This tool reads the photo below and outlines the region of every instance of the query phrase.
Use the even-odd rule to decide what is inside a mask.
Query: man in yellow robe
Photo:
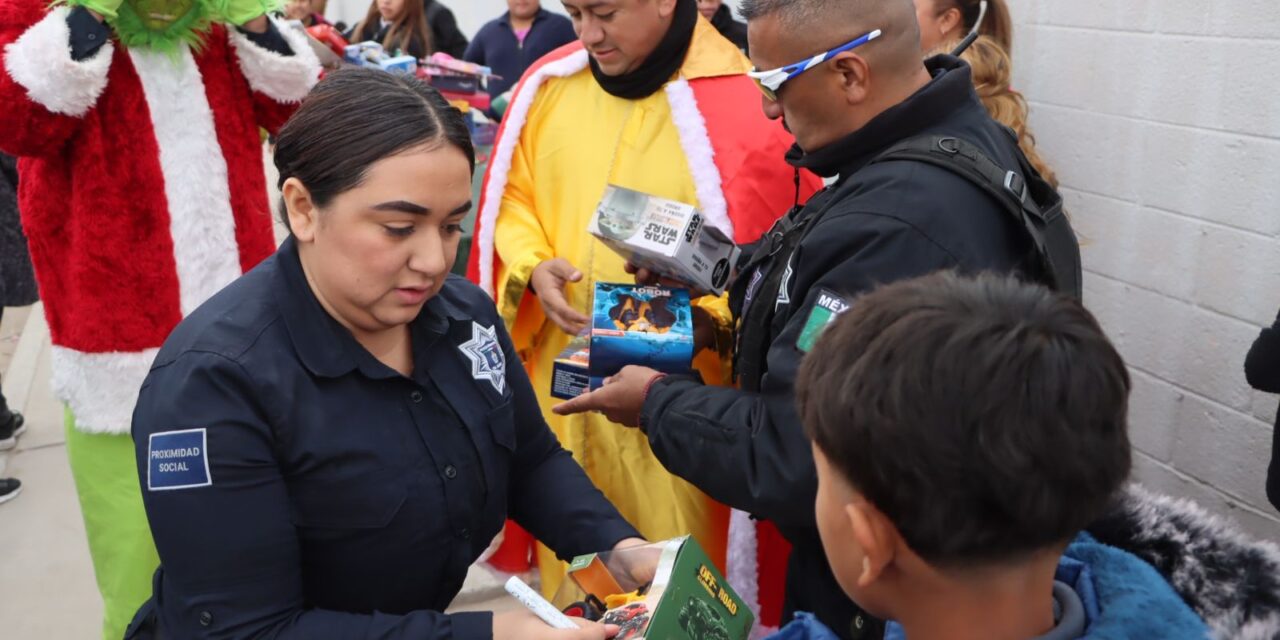
[[[621,258],[587,233],[587,224],[609,183],[700,207],[705,219],[741,243],[755,242],[787,209],[818,187],[817,178],[796,173],[783,159],[793,140],[779,125],[762,116],[759,91],[744,74],[751,67],[738,49],[698,15],[695,0],[563,0],[580,40],[546,56],[527,72],[517,89],[497,140],[483,192],[469,274],[493,295],[531,375],[548,423],[596,484],[643,535],[654,541],[691,533],[723,568],[729,512],[691,485],[665,471],[653,455],[643,432],[615,427],[596,414],[562,418],[549,412],[552,362],[572,338],[587,326],[594,282],[632,282]],[[541,544],[538,553],[544,593],[554,594],[563,578],[564,566]],[[707,381],[722,381],[725,368],[713,350],[705,350],[694,362]],[[710,297],[698,303],[723,318],[723,301]]]

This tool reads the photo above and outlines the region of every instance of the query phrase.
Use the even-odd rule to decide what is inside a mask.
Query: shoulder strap
[[[1063,210],[1061,197],[1027,162],[1021,151],[1017,152],[1020,166],[1018,171],[1005,169],[993,161],[976,145],[954,136],[922,135],[904,141],[881,153],[872,163],[899,160],[923,162],[949,170],[982,189],[1004,206],[1030,240],[1035,253],[1032,277],[1053,289],[1078,298],[1082,298],[1082,277],[1078,241]]]
[[[740,318],[738,325],[738,344],[734,352],[734,374],[744,390],[754,392],[759,390],[765,370],[765,366],[771,340],[771,327],[776,314],[776,302],[786,270],[796,249],[822,214],[820,210],[805,218],[796,220],[795,216],[802,209],[798,206],[779,220],[763,239],[749,263],[740,272],[745,275],[752,274],[763,262],[773,259],[755,290],[750,305],[743,309],[734,309],[734,316]],[[730,297],[744,300],[745,289]],[[740,279],[749,287],[752,276]]]

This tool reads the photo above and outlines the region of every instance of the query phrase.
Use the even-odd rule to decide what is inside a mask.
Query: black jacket
[[[1246,378],[1251,386],[1261,391],[1280,394],[1280,315],[1272,328],[1264,329],[1253,345],[1247,357],[1245,365]],[[1266,488],[1269,500],[1276,509],[1280,510],[1280,417],[1278,416],[1276,428],[1273,434],[1273,447]]]
[[[451,10],[436,0],[424,0],[426,19],[432,34],[432,51],[444,52],[457,59],[462,60],[464,56],[469,43],[467,38],[458,27],[456,19]]]
[[[536,15],[528,33],[523,41],[518,40],[512,27],[509,12],[483,26],[467,48],[465,57],[467,61],[490,67],[501,79],[489,79],[488,92],[495,99],[516,85],[525,72],[534,62],[558,48],[575,40],[576,36],[572,22],[566,17],[541,8]]]
[[[492,302],[479,288],[454,275],[410,324],[414,370],[406,376],[379,362],[321,307],[306,281],[292,237],[270,258],[216,295],[180,323],[160,351],[142,387],[132,423],[142,495],[161,562],[154,579],[154,600],[139,615],[140,626],[152,610],[166,638],[204,638],[488,640],[493,636],[489,613],[442,613],[462,587],[468,569],[510,516],[567,558],[611,548],[623,538],[637,536],[546,427],[531,385]]]
[[[17,198],[18,190],[17,162],[15,157],[0,154],[0,309],[7,306],[19,307],[32,304],[38,300],[38,292],[27,244],[27,239],[22,230]]]
[[[793,149],[793,163],[839,180],[813,197],[805,207],[788,215],[795,221],[811,220],[809,233],[791,256],[780,254],[741,274],[732,291],[732,307],[749,310],[753,303],[776,305],[777,312],[769,326],[741,326],[739,344],[750,342],[751,332],[768,331],[766,368],[759,380],[740,382],[760,392],[706,386],[688,377],[669,377],[653,385],[641,416],[654,452],[667,468],[725,504],[774,521],[793,546],[787,581],[787,610],[808,610],[843,637],[879,637],[879,624],[869,623],[843,594],[828,566],[815,525],[816,472],[794,403],[794,383],[801,356],[801,333],[823,295],[848,301],[876,285],[955,267],[966,272],[1019,270],[1031,249],[1014,219],[988,194],[948,170],[919,162],[895,161],[869,164],[878,154],[899,141],[924,133],[946,134],[969,140],[1001,166],[1017,167],[1017,147],[1012,137],[989,117],[973,89],[969,67],[955,58],[937,57],[928,64],[934,80],[909,99],[878,116],[859,131],[815,153],[802,155]],[[755,291],[774,260],[788,260],[789,267],[777,295]],[[861,622],[863,631],[856,634],[850,627]]]
[[[731,10],[728,5],[722,4],[711,20],[711,24],[726,38],[744,52],[748,52],[747,25],[734,19]]]

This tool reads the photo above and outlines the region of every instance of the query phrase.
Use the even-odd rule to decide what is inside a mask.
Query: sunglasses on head
[[[778,92],[782,85],[836,55],[853,49],[863,45],[881,36],[883,31],[877,29],[845,44],[797,63],[767,71],[753,70],[747,74],[756,84],[769,100],[776,101]]]

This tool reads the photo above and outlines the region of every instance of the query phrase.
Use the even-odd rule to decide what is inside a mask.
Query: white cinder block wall
[[[1033,129],[1045,156],[1059,172],[1069,211],[1085,239],[1086,299],[1130,364],[1134,382],[1131,418],[1137,478],[1159,490],[1192,498],[1257,535],[1280,542],[1280,515],[1266,502],[1264,483],[1278,398],[1249,390],[1241,365],[1261,325],[1270,325],[1280,307],[1280,64],[1280,4],[1267,0],[1196,1],[1192,0],[1009,0],[1015,21],[1015,85],[1031,101]]]

